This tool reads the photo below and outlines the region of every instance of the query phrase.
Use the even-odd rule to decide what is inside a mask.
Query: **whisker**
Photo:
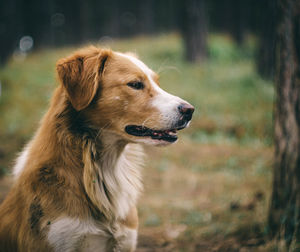
[[[158,71],[157,70],[158,74],[159,74],[167,70],[171,70],[181,74],[182,72],[180,69],[175,66],[162,66],[164,67],[160,67]]]
[[[144,127],[146,122],[152,119],[149,117],[147,118],[143,121],[143,122],[141,126]]]
[[[103,132],[104,129],[108,128],[111,124],[111,122],[110,122],[106,124],[101,128],[99,129],[97,134],[94,139],[96,141],[98,137],[100,137]]]

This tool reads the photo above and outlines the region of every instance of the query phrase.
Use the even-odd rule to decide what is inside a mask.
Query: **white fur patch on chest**
[[[117,162],[115,168],[115,174],[119,189],[119,191],[116,191],[117,205],[117,215],[122,219],[126,218],[129,211],[135,205],[140,192],[142,189],[140,170],[143,163],[143,159],[144,155],[142,151],[142,147],[136,144],[128,144],[125,148],[124,152],[122,153]]]
[[[99,245],[101,245],[103,249],[98,251],[105,251],[105,247],[108,239],[109,239],[109,235],[105,232],[103,227],[96,225],[92,220],[84,221],[72,218],[66,217],[57,220],[52,223],[49,230],[47,237],[49,243],[53,248],[55,252],[67,252],[78,251],[82,245],[86,236],[90,235],[97,236],[99,240]]]
[[[140,169],[143,164],[143,156],[142,147],[137,144],[125,144],[119,141],[119,139],[117,135],[103,133],[101,144],[98,145],[88,140],[83,150],[83,160],[84,164],[83,179],[86,192],[90,199],[107,220],[124,220],[129,212],[130,209],[135,206],[139,194],[142,188],[140,173]]]
[[[137,240],[137,230],[127,228],[116,224],[113,228],[99,224],[91,220],[85,220],[85,221],[67,217],[56,220],[52,223],[47,236],[48,242],[55,252],[71,252],[76,251],[85,252],[100,251],[98,252],[111,251],[132,251],[135,249]]]

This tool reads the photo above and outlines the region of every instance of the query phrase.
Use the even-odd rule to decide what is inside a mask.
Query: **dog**
[[[48,110],[42,120],[39,128],[18,158],[14,170],[14,184],[0,208],[0,250],[4,252],[21,251],[53,251],[57,252],[86,251],[135,251],[137,242],[138,216],[136,206],[138,197],[142,189],[140,170],[143,164],[143,144],[160,146],[177,142],[177,130],[187,127],[192,117],[194,107],[187,102],[162,90],[159,85],[159,77],[134,54],[117,52],[107,49],[90,47],[79,50],[70,56],[59,60],[56,65],[57,75],[60,84],[55,91]]]

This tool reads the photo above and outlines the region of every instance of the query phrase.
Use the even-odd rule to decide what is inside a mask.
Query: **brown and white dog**
[[[187,102],[162,90],[158,84],[158,76],[135,56],[92,47],[77,51],[69,57],[59,60],[57,64],[58,77],[61,84],[55,91],[48,111],[44,117],[38,130],[19,157],[14,168],[15,181],[10,192],[0,208],[0,251],[10,252],[15,251],[60,251],[64,252],[75,251],[132,251],[136,248],[138,221],[136,206],[138,196],[142,187],[140,175],[140,167],[143,161],[142,149],[138,143],[153,145],[166,145],[177,141],[176,130],[185,128],[191,119],[194,108]]]

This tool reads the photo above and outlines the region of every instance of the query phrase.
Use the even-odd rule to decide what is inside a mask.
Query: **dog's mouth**
[[[165,141],[170,143],[175,142],[178,138],[176,134],[177,134],[177,130],[184,128],[184,127],[177,128],[165,130],[156,130],[148,128],[144,126],[130,125],[129,125],[125,127],[125,130],[128,134],[139,137],[150,137],[155,140]]]

